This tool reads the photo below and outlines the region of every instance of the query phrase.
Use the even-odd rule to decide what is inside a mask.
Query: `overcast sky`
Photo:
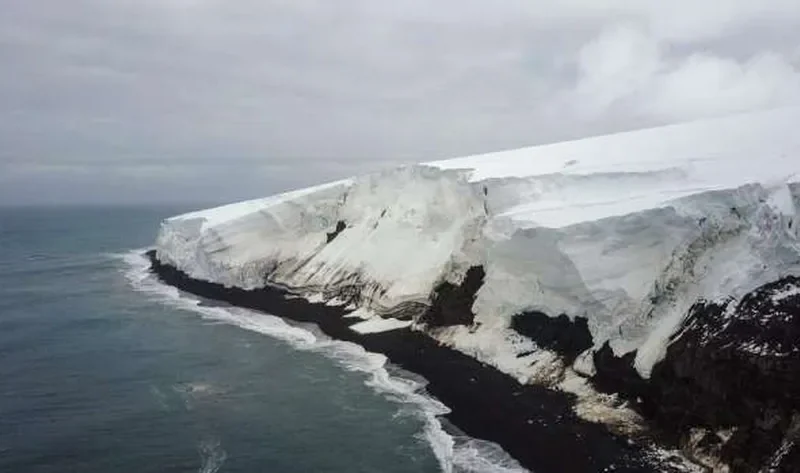
[[[800,0],[556,0],[1,0],[0,5],[0,204],[96,202],[226,201],[259,196],[388,166],[522,146],[800,102]]]

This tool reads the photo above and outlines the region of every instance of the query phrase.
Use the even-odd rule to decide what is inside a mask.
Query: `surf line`
[[[572,395],[533,385],[522,385],[515,379],[462,353],[440,344],[424,333],[407,328],[373,333],[359,333],[349,327],[361,320],[346,317],[349,311],[342,307],[330,306],[291,296],[288,291],[270,286],[248,290],[195,279],[177,269],[158,260],[155,251],[147,251],[150,270],[163,282],[175,288],[211,300],[225,302],[237,307],[255,310],[297,322],[315,324],[321,332],[335,340],[355,343],[369,352],[385,355],[390,362],[427,380],[426,391],[450,410],[442,416],[470,437],[498,444],[523,466],[539,473],[603,471],[609,469],[620,472],[650,472],[654,469],[643,447],[629,442],[627,438],[610,432],[603,426],[580,419],[573,411],[574,399]]]

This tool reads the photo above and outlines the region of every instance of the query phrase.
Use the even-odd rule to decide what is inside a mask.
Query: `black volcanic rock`
[[[485,272],[483,266],[471,266],[459,286],[445,281],[436,286],[433,293],[432,304],[419,320],[433,327],[439,327],[457,325],[472,325],[474,318],[472,307],[475,299],[475,295],[483,283]]]
[[[665,359],[654,367],[650,383],[657,387],[656,414],[659,421],[681,431],[694,426],[706,426],[713,430],[735,429],[731,438],[721,449],[723,460],[732,465],[734,472],[758,472],[791,434],[793,419],[800,411],[800,293],[781,298],[800,286],[800,278],[788,277],[759,288],[745,296],[738,305],[700,302],[693,307],[682,330],[669,346]],[[784,456],[771,472],[800,472],[797,454]]]
[[[335,228],[333,232],[328,232],[326,235],[326,243],[330,243],[343,231],[347,228],[346,221],[338,220]]]
[[[791,276],[763,286],[747,294],[737,305],[732,301],[720,303],[700,301],[692,307],[679,332],[673,337],[663,360],[655,365],[649,380],[641,379],[633,367],[635,352],[616,358],[607,345],[595,354],[596,374],[592,382],[602,391],[618,393],[639,403],[634,405],[659,428],[676,440],[687,444],[689,432],[702,430],[708,432],[696,447],[709,451],[731,466],[732,473],[768,471],[774,473],[800,472],[800,319],[800,278]]]
[[[572,321],[565,313],[555,317],[551,317],[541,312],[535,311],[530,311],[517,314],[512,318],[511,328],[534,341],[539,347],[551,350],[562,356],[568,364],[572,364],[579,354],[592,347],[593,343],[586,319],[581,317],[576,317]]]
[[[634,367],[636,352],[631,352],[619,357],[615,356],[607,341],[601,348],[594,353],[593,358],[596,372],[592,379],[592,384],[602,392],[619,394],[626,398],[635,405],[648,417],[651,413],[649,401],[652,397],[650,384],[640,376]]]

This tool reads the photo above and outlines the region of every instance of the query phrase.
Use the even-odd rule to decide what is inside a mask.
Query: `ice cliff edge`
[[[275,284],[310,299],[352,306],[367,322],[392,318],[387,327],[411,327],[518,378],[523,383],[540,383],[591,399],[597,389],[631,401],[638,413],[672,434],[696,460],[720,471],[755,471],[773,464],[778,472],[800,465],[800,333],[800,141],[798,109],[783,109],[405,167],[270,197],[177,216],[163,222],[157,239],[156,258],[193,278],[248,289]],[[611,423],[624,424],[609,411],[583,406],[585,416]]]

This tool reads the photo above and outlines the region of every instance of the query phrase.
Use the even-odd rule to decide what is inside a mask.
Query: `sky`
[[[800,103],[800,3],[796,0],[656,0],[480,0],[0,0],[0,205],[185,202],[224,202],[256,197],[388,167]]]

